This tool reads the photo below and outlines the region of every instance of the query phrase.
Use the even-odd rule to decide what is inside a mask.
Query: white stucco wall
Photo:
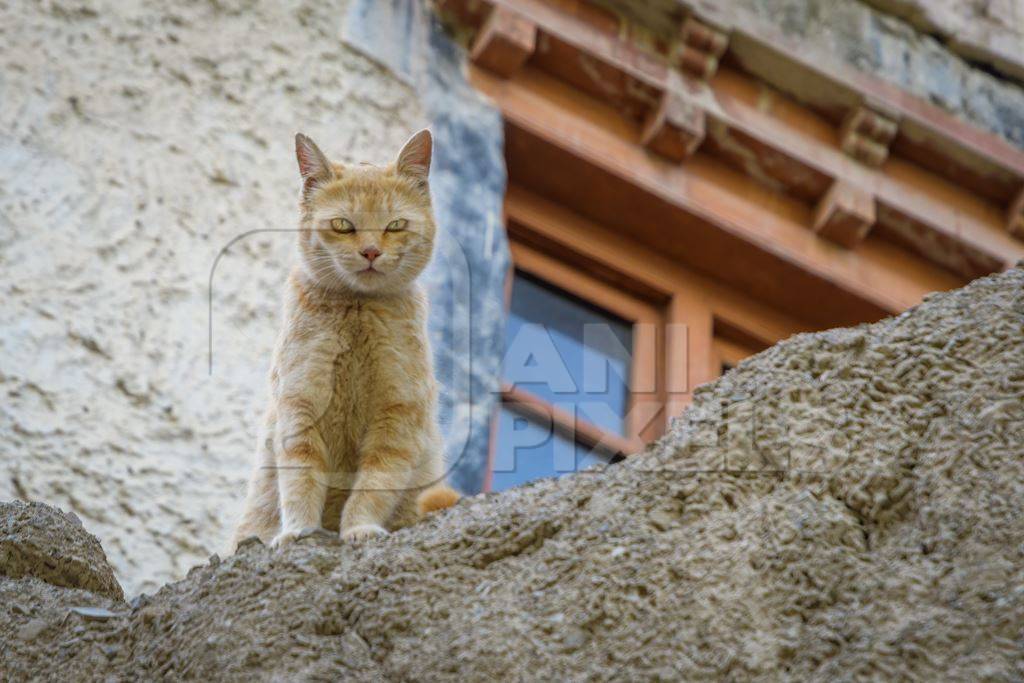
[[[424,120],[415,96],[401,82],[339,40],[347,2],[260,3],[240,1],[39,3],[22,0],[0,5],[0,497],[44,501],[74,512],[99,536],[128,595],[154,588],[223,548],[241,500],[258,414],[262,411],[266,370],[293,234],[261,233],[238,241],[219,263],[214,284],[214,372],[207,374],[207,293],[211,267],[219,250],[239,235],[254,230],[290,230],[294,225],[298,185],[291,140],[297,129],[313,136],[331,156],[349,150],[349,160],[385,161]]]

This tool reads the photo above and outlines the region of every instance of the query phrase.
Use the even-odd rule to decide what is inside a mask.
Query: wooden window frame
[[[759,352],[761,350],[750,345],[720,336],[714,336],[712,343],[712,349],[716,362],[716,367],[720,368],[727,364],[732,368],[736,367],[741,361]]]
[[[513,241],[510,246],[514,264],[508,278],[513,278],[517,269],[621,319],[632,327],[632,353],[630,371],[631,383],[645,377],[654,378],[655,387],[648,391],[635,391],[630,387],[626,408],[625,439],[633,449],[642,448],[643,442],[660,434],[662,430],[661,421],[657,419],[644,421],[639,413],[633,410],[638,402],[662,400],[664,392],[658,381],[663,362],[659,357],[663,345],[649,336],[662,325],[662,313],[658,307],[630,293],[619,290],[578,269],[529,246]],[[528,399],[528,392],[515,388],[513,395]]]
[[[506,195],[505,220],[513,263],[506,286],[506,311],[510,305],[513,272],[517,269],[623,318],[634,326],[632,377],[641,377],[653,367],[656,384],[653,392],[629,392],[626,437],[610,433],[559,409],[522,388],[503,385],[493,416],[489,455],[483,490],[491,490],[497,443],[497,418],[502,407],[551,424],[554,431],[611,456],[627,456],[637,452],[664,432],[670,419],[678,415],[691,402],[693,389],[720,376],[722,359],[737,361],[790,335],[815,329],[658,254],[655,250],[546,200],[521,187],[511,184]],[[634,406],[641,401],[657,401],[663,408],[644,429],[635,425]],[[655,334],[653,349],[649,340],[636,338],[640,329]]]
[[[649,376],[656,382],[652,391],[634,391],[630,388],[625,408],[625,435],[616,434],[568,412],[525,389],[503,382],[500,393],[500,400],[493,418],[488,463],[484,486],[485,491],[491,490],[497,443],[497,413],[503,408],[550,425],[553,432],[601,453],[611,460],[627,456],[643,449],[645,443],[660,435],[665,427],[664,411],[660,410],[652,416],[636,408],[640,402],[662,402],[665,394],[662,376],[664,343],[649,336],[661,328],[663,317],[660,307],[632,293],[618,289],[599,279],[540,250],[515,240],[510,240],[512,263],[506,279],[505,315],[510,314],[512,287],[517,270],[620,318],[632,327],[632,351],[630,367],[630,380]]]

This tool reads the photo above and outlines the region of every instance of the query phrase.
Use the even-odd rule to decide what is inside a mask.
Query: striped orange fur
[[[318,527],[339,530],[344,539],[366,538],[408,525],[427,512],[452,505],[459,496],[444,483],[443,447],[436,419],[436,387],[427,332],[427,299],[416,280],[431,258],[436,230],[427,181],[433,142],[427,130],[414,135],[388,167],[331,164],[309,137],[296,136],[296,153],[302,179],[297,261],[285,289],[283,323],[271,364],[270,398],[242,518],[235,533],[235,542],[254,535],[275,546],[291,542],[303,529]]]

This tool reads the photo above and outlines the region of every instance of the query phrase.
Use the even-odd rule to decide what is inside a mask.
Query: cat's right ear
[[[304,190],[308,190],[317,185],[323,184],[333,179],[334,174],[330,163],[314,142],[308,137],[301,133],[296,133],[295,140],[296,155],[301,176],[304,182]]]
[[[398,156],[396,163],[396,168],[399,173],[410,177],[417,181],[421,186],[425,186],[428,180],[433,145],[432,136],[428,129],[423,129],[411,137],[403,147]]]

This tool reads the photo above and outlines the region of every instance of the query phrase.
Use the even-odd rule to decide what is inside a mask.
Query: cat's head
[[[382,168],[370,165],[348,166],[330,162],[311,139],[301,134],[296,135],[296,154],[303,183],[301,227],[299,241],[301,264],[314,283],[330,289],[340,289],[369,294],[396,291],[407,287],[427,265],[431,257],[436,229],[429,195],[428,178],[433,138],[428,130],[421,130],[406,143],[393,163]]]

